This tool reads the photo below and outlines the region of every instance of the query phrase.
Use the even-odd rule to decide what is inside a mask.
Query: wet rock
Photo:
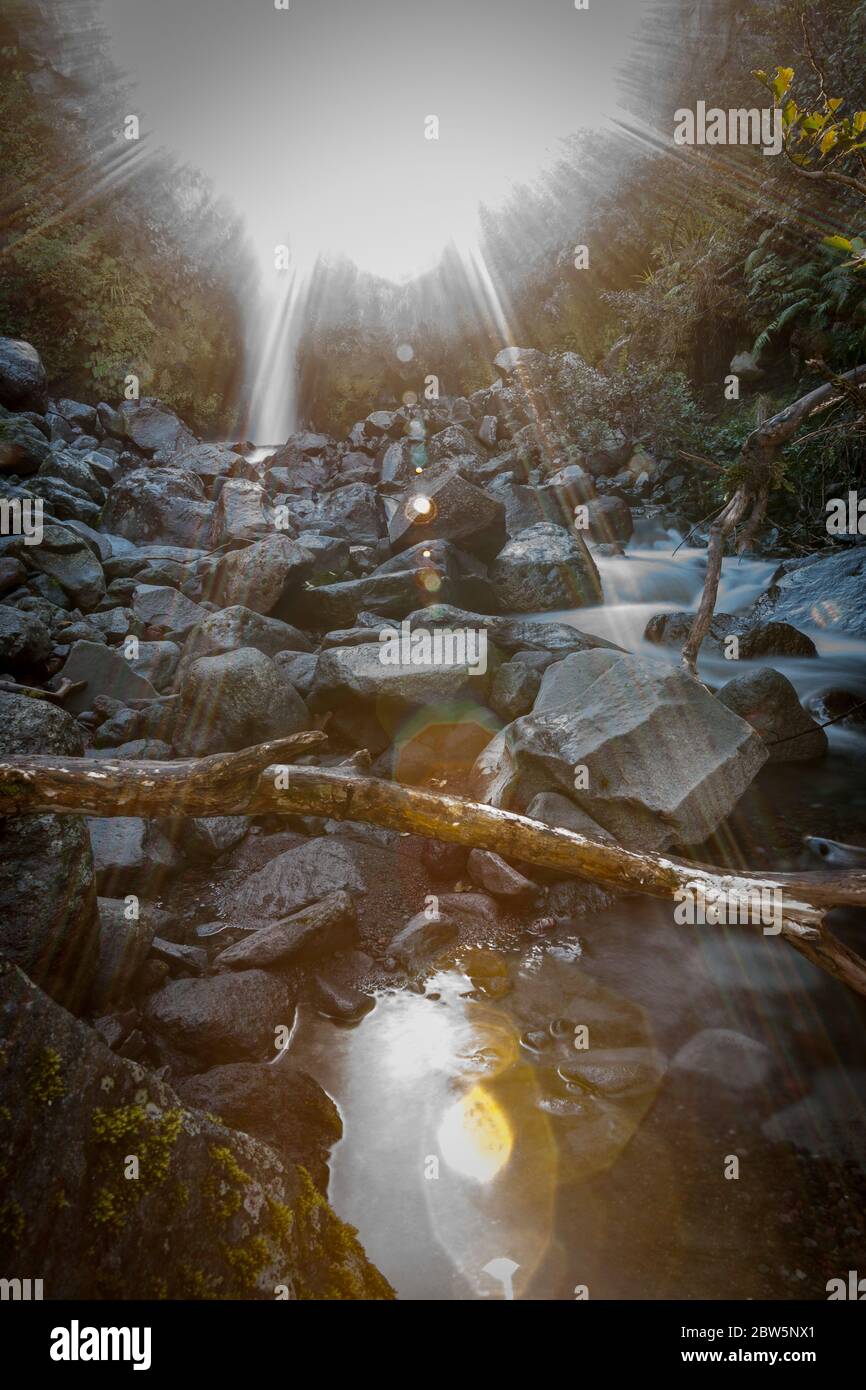
[[[399,933],[390,942],[390,953],[407,968],[413,969],[437,959],[458,938],[459,928],[455,921],[440,911],[430,911],[426,909],[414,915]]]
[[[589,534],[593,540],[601,543],[626,542],[632,537],[634,525],[629,505],[623,499],[612,494],[601,497],[590,499],[586,504]]]
[[[349,483],[320,496],[311,515],[312,528],[343,538],[355,544],[375,544],[385,532],[385,524],[381,503],[376,489],[367,482]]]
[[[3,471],[16,474],[20,477],[26,477],[37,472],[42,462],[50,453],[49,441],[39,428],[25,415],[10,414],[0,417],[0,467]]]
[[[43,460],[39,468],[39,477],[57,478],[86,497],[101,508],[106,498],[106,489],[97,479],[85,459],[69,451],[52,450]]]
[[[772,668],[762,667],[734,678],[717,692],[717,698],[725,706],[750,724],[761,737],[768,749],[770,762],[782,762],[808,760],[824,756],[829,748],[827,735],[801,705],[795,688],[786,677]]]
[[[151,957],[167,965],[171,974],[175,975],[179,973],[200,976],[204,974],[208,967],[208,955],[204,948],[171,941],[155,936],[151,945]]]
[[[123,401],[117,413],[121,428],[125,437],[133,442],[143,453],[152,455],[158,452],[165,458],[196,444],[195,436],[159,399],[142,397],[139,401]]]
[[[567,829],[598,842],[615,845],[617,840],[585,811],[566,796],[556,792],[543,792],[532,798],[526,809],[527,816],[551,826]]]
[[[200,546],[207,535],[213,508],[206,500],[202,483],[195,474],[175,467],[151,467],[135,470],[119,480],[111,489],[102,514],[102,525],[105,530],[138,543],[155,542],[187,548]]]
[[[749,725],[739,717],[719,718],[719,704],[697,680],[626,654],[593,651],[570,655],[547,669],[533,712],[508,725],[497,748],[489,747],[485,764],[476,771],[491,793],[495,786],[498,805],[525,806],[541,791],[559,791],[582,808],[626,846],[644,850],[703,841],[728,814],[765,760],[768,753]],[[576,777],[576,769],[585,768],[587,787],[582,787]]]
[[[447,540],[486,560],[492,560],[504,546],[506,539],[505,509],[500,502],[449,469],[430,477],[424,476],[399,497],[388,527],[389,538],[394,551],[401,551],[415,544],[431,539]]]
[[[106,1012],[123,1004],[129,997],[136,974],[148,956],[154,936],[156,923],[149,913],[122,899],[100,897],[98,901],[99,917],[99,955],[88,999],[88,1007],[96,1012]]]
[[[601,585],[594,562],[582,538],[562,527],[546,523],[540,523],[523,531],[506,545],[491,567],[490,576],[503,609],[521,612],[575,607],[601,602]]]
[[[0,404],[12,410],[26,410],[43,411],[47,403],[46,392],[46,375],[39,353],[29,342],[0,336]]]
[[[18,972],[8,969],[0,981],[0,1017],[6,1064],[0,1071],[0,1103],[11,1117],[4,1142],[14,1159],[6,1184],[8,1209],[14,1218],[0,1236],[0,1259],[6,1269],[37,1270],[57,1299],[235,1298],[272,1300],[284,1288],[289,1298],[390,1298],[393,1292],[365,1257],[351,1229],[339,1222],[307,1176],[268,1146],[185,1106],[162,1080],[106,1048],[97,1033],[55,1005]],[[132,1151],[143,1157],[139,1181],[123,1182],[124,1156]],[[331,1127],[306,1112],[303,1127],[323,1139]],[[165,1232],[183,1258],[166,1260]],[[171,989],[200,983],[179,981]]]
[[[88,818],[87,823],[90,834],[96,880],[100,894],[104,896],[119,896],[140,891],[149,878],[180,867],[181,858],[170,842],[153,821],[135,817],[110,817],[106,818]]]
[[[285,1163],[303,1165],[321,1192],[327,1191],[328,1159],[331,1147],[342,1137],[342,1123],[336,1106],[317,1082],[306,1073],[284,1063],[274,1066],[242,1062],[215,1067],[204,1073],[182,1079],[177,1084],[178,1094],[187,1105],[219,1118],[232,1129],[243,1131],[271,1146]]]
[[[501,924],[501,909],[495,899],[486,892],[453,892],[438,895],[439,909],[444,916],[472,930],[484,933],[492,931]]]
[[[299,543],[277,533],[243,549],[231,551],[219,560],[213,573],[211,593],[222,608],[240,605],[261,614],[269,614],[302,583],[311,570],[314,560],[312,553]]]
[[[751,615],[755,621],[782,621],[798,626],[804,625],[827,630],[839,630],[866,636],[866,547],[856,546],[836,554],[810,556],[804,562],[786,561],[777,570],[767,591],[756,601]]]
[[[313,986],[312,999],[317,1010],[324,1016],[343,1023],[357,1022],[375,1007],[375,999],[327,971],[321,970],[315,973],[312,982]]]
[[[65,706],[71,713],[79,713],[92,706],[94,699],[101,695],[109,695],[119,700],[156,699],[157,692],[147,679],[135,670],[133,664],[118,652],[100,643],[88,641],[75,641],[60,673],[60,677],[74,682],[85,681],[85,688],[66,697]]]
[[[143,1012],[145,1023],[164,1043],[207,1064],[243,1060],[261,1060],[274,1053],[275,1030],[281,1026],[290,1030],[294,1015],[294,1001],[284,981],[269,971],[252,970],[203,978],[172,980],[148,1000]]]
[[[435,597],[439,602],[471,606],[486,612],[498,611],[498,602],[482,562],[445,541],[433,541],[416,545],[390,559],[365,578],[321,586],[302,595],[297,607],[298,620],[313,628],[327,630],[352,627],[360,611],[369,610],[383,617],[401,617],[418,606],[425,596]]]
[[[51,654],[54,645],[50,631],[37,616],[11,607],[3,606],[0,610],[0,672],[7,673],[25,672],[41,665]]]
[[[18,557],[31,567],[53,579],[68,596],[73,604],[85,611],[96,605],[105,593],[105,582],[101,564],[89,547],[74,531],[60,525],[45,525],[40,545],[25,546],[22,540]]]
[[[218,481],[228,477],[244,463],[241,455],[220,445],[205,443],[195,443],[175,453],[172,460],[174,466],[183,469],[187,469],[198,476],[211,492]]]
[[[425,838],[421,853],[422,863],[434,879],[456,879],[465,871],[469,850],[463,845],[446,843]]]
[[[188,668],[181,684],[176,740],[180,756],[199,757],[211,753],[239,750],[275,738],[284,737],[310,727],[310,717],[306,705],[291,685],[283,679],[275,664],[259,651],[244,648],[238,651],[197,659]]]
[[[182,639],[204,620],[205,609],[172,587],[146,584],[138,584],[132,594],[132,609],[137,619],[147,628],[164,635],[172,634]]]
[[[214,966],[217,971],[271,968],[299,961],[317,959],[348,948],[353,945],[357,937],[357,917],[353,900],[348,893],[340,891],[330,894],[287,918],[250,933],[241,941],[220,953],[215,959]]]
[[[90,843],[82,818],[49,815],[9,816],[0,819],[0,953],[29,972],[64,1006],[75,1011],[83,1006],[99,952],[99,927]],[[9,754],[56,754],[78,758],[83,752],[80,730],[66,712],[46,702],[0,692],[0,751]]]
[[[20,561],[10,556],[2,556],[0,560],[0,596],[4,596],[12,590],[23,584],[27,576],[27,571]]]
[[[180,682],[191,663],[200,657],[233,652],[243,648],[254,649],[271,658],[280,652],[311,652],[311,644],[305,635],[291,624],[266,616],[240,605],[234,605],[207,616],[190,632],[184,645],[181,665],[178,675]]]
[[[262,869],[252,874],[233,896],[230,905],[230,916],[239,921],[271,921],[285,917],[335,892],[365,893],[370,883],[394,873],[394,857],[387,852],[372,846],[337,837],[317,837],[272,858]]]
[[[766,655],[784,655],[810,657],[817,655],[817,650],[812,639],[786,622],[772,622],[758,623],[738,615],[719,613],[714,615],[703,644],[709,649],[724,650],[726,638],[736,634],[738,641],[738,654],[740,659],[756,659]],[[644,634],[645,640],[660,644],[681,646],[688,636],[696,614],[680,611],[655,614],[647,624]]]
[[[536,885],[495,853],[479,849],[473,849],[468,858],[468,870],[470,878],[477,886],[496,897],[517,902],[531,902],[539,895]]]
[[[218,858],[239,844],[249,831],[251,821],[248,816],[194,817],[185,822],[183,849],[186,856],[190,861],[208,863]]]
[[[848,1161],[862,1171],[864,1147],[866,1143],[866,1123],[862,1110],[852,1107],[851,1096],[861,1094],[866,1078],[864,1070],[846,1066],[845,1070],[836,1067],[819,1070],[812,1078],[812,1090],[807,1096],[776,1112],[762,1127],[762,1133],[771,1143],[781,1143],[821,1160]]]
[[[222,487],[214,510],[207,542],[212,549],[231,544],[243,544],[256,541],[273,533],[273,523],[264,490],[259,484],[244,478],[229,478]]]

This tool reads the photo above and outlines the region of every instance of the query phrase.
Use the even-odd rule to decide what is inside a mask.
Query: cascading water
[[[255,305],[249,315],[247,329],[247,351],[251,367],[250,404],[246,434],[257,446],[280,446],[296,426],[297,392],[297,351],[300,332],[302,291],[299,274],[294,271],[282,271],[277,274],[263,275]]]

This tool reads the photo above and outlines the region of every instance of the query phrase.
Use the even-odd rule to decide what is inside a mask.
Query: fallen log
[[[353,764],[330,769],[292,764],[290,760],[322,744],[325,735],[312,731],[238,752],[197,759],[162,762],[34,756],[0,758],[0,815],[44,813],[114,816],[303,814],[369,823],[407,833],[494,851],[506,857],[576,875],[614,890],[680,900],[689,893],[715,906],[722,923],[756,924],[752,906],[769,894],[778,905],[778,927],[764,934],[781,935],[809,960],[866,997],[866,962],[827,931],[824,919],[829,908],[841,905],[866,906],[866,872],[743,873],[593,841],[574,832],[449,794],[407,787],[370,776]]]

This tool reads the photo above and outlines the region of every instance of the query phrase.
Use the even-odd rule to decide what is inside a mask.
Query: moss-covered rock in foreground
[[[143,1068],[111,1053],[89,1027],[56,1004],[15,967],[1,965],[0,976],[0,1277],[42,1278],[46,1298],[389,1299],[392,1288],[366,1258],[353,1229],[339,1221],[304,1169],[282,1163],[271,1148],[183,1104],[168,1086]]]

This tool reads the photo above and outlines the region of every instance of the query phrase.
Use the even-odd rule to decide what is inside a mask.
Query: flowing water
[[[330,1197],[337,1212],[357,1227],[368,1252],[404,1299],[543,1298],[825,1298],[825,1282],[866,1256],[861,1182],[866,1124],[863,1002],[808,964],[782,941],[741,928],[677,927],[670,904],[631,897],[510,950],[456,958],[417,989],[384,992],[361,1024],[342,1028],[303,1007],[289,1055],[323,1084],[341,1107],[345,1135],[332,1154]],[[817,867],[801,845],[804,834],[863,839],[866,821],[866,737],[854,728],[835,725],[827,759],[764,768],[717,842],[702,856],[776,867]],[[703,579],[704,553],[675,547],[679,537],[646,528],[625,557],[600,559],[606,602],[602,608],[539,616],[572,622],[656,661],[678,661],[678,649],[650,646],[641,638],[648,617],[661,610],[693,607]],[[808,705],[831,686],[866,696],[864,645],[814,630],[819,659],[773,659]],[[766,586],[776,562],[730,560],[725,561],[718,611],[745,609]],[[700,673],[714,686],[749,667],[705,654]],[[843,914],[833,926],[859,949],[866,950],[866,924]],[[581,1048],[581,1027],[593,1037],[590,1051]]]

